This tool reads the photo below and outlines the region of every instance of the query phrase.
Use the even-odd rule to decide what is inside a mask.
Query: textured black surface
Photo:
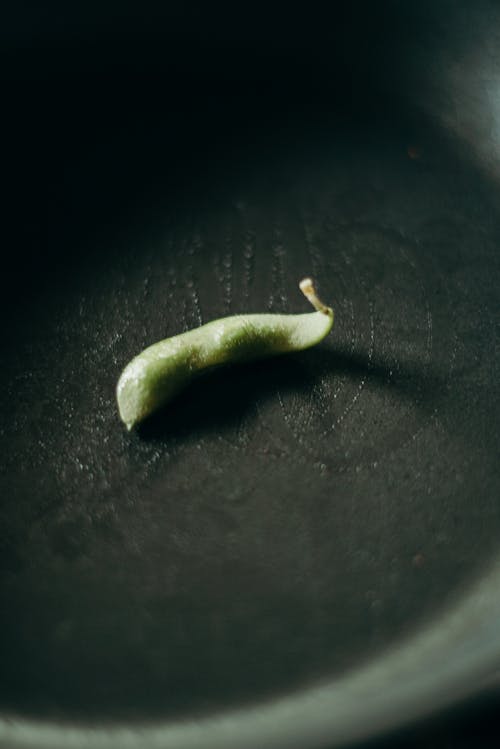
[[[26,82],[30,104],[21,104],[11,185],[25,196],[7,240],[19,243],[5,285],[0,407],[1,711],[22,715],[85,720],[131,719],[198,714],[287,692],[351,669],[413,631],[460,596],[497,552],[500,523],[498,455],[500,224],[496,189],[461,148],[397,101],[339,83],[326,104],[321,92],[298,104],[250,83],[229,100],[226,88],[193,98],[179,85],[172,107],[162,103],[162,78],[104,80],[87,75],[71,81]],[[296,283],[307,273],[317,278],[322,297],[336,309],[335,331],[319,348],[299,355],[220,372],[195,386],[136,434],[126,434],[115,411],[114,388],[123,365],[146,344],[222,315],[242,312],[306,310]]]

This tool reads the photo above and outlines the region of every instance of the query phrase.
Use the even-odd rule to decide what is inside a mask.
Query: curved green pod
[[[237,315],[219,319],[192,330],[161,341],[146,348],[125,367],[118,381],[116,393],[120,417],[129,430],[152,413],[166,404],[200,372],[226,363],[247,361],[291,351],[303,350],[320,342],[332,329],[334,317],[333,310],[322,303],[317,296],[310,279],[304,279],[299,287],[317,311],[304,314],[259,314]]]

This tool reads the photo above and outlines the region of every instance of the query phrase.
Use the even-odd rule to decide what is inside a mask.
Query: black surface
[[[13,248],[3,286],[3,347],[0,396],[1,711],[24,716],[103,721],[199,714],[296,690],[356,666],[412,632],[461,596],[497,553],[500,526],[498,448],[498,286],[500,278],[498,193],[473,154],[392,88],[401,70],[386,77],[388,58],[404,49],[405,33],[381,43],[381,19],[361,57],[344,44],[325,69],[298,66],[293,34],[287,58],[302,70],[295,78],[270,42],[255,68],[241,55],[233,72],[226,56],[194,55],[183,79],[176,55],[175,76],[160,60],[159,44],[138,68],[115,38],[111,65],[105,43],[61,60],[61,34],[37,67],[34,54],[22,58],[11,41],[9,184],[12,201],[4,241]],[[113,388],[124,364],[145,345],[218,316],[245,311],[304,311],[297,283],[311,273],[336,314],[334,334],[314,351],[219,373],[198,384],[136,434],[126,434],[117,417]],[[392,10],[395,28],[419,35],[426,26],[418,15],[399,16]],[[355,11],[346,18],[347,39],[355,38]]]
[[[500,702],[498,688],[489,694],[469,701],[445,712],[438,716],[395,732],[389,737],[380,738],[357,745],[366,749],[472,749],[479,746],[485,749],[492,749],[498,745],[500,732],[499,719],[499,708]]]

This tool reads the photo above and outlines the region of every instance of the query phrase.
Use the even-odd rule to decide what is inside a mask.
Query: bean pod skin
[[[299,287],[318,311],[298,315],[261,314],[235,315],[210,322],[200,327],[158,342],[145,349],[126,366],[119,379],[116,392],[120,417],[129,430],[167,403],[183,389],[201,372],[228,363],[249,361],[282,353],[306,349],[320,342],[332,329],[334,317],[333,310],[320,302],[315,293],[310,279],[305,279]]]

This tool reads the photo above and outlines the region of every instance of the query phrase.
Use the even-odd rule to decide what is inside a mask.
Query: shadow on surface
[[[370,357],[364,352],[319,348],[273,359],[232,366],[205,374],[189,386],[175,400],[153,415],[137,429],[139,436],[147,440],[170,441],[210,433],[221,433],[236,426],[251,414],[257,404],[275,397],[278,392],[306,396],[323,378],[341,376],[354,380],[365,378],[369,387],[391,391],[396,399],[404,399],[425,412],[433,410],[443,391],[444,381],[435,373],[427,371],[421,363],[400,361],[395,364],[376,357]]]

